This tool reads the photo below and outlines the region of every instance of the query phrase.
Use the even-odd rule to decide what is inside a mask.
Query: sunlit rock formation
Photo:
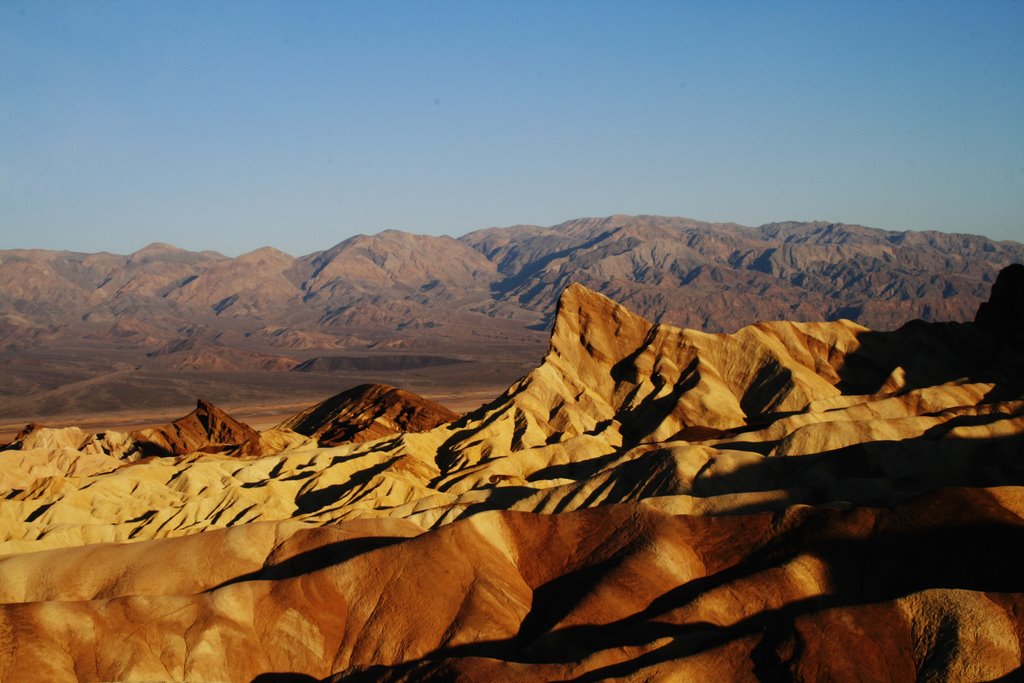
[[[1011,680],[1022,673],[1024,563],[1016,550],[1024,539],[1024,350],[1013,337],[1024,300],[1011,295],[1019,268],[1005,270],[976,323],[915,323],[881,333],[847,321],[820,323],[764,322],[727,334],[710,334],[651,323],[578,284],[562,292],[548,352],[540,365],[489,404],[438,427],[334,446],[333,434],[374,436],[380,424],[414,430],[419,423],[397,419],[415,401],[396,391],[358,387],[259,435],[209,407],[148,437],[168,451],[156,458],[132,456],[136,437],[34,428],[0,458],[0,680],[290,680],[605,680],[611,678],[722,680]]]

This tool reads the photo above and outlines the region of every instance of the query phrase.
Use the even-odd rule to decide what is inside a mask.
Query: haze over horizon
[[[523,3],[479,6],[455,3],[236,3],[165,5],[118,3],[11,3],[0,7],[0,249],[28,247],[130,253],[153,241],[234,255],[267,245],[298,256],[326,248],[348,237],[390,228],[456,236],[478,228],[526,223],[551,225],[582,216],[655,214],[756,225],[783,220],[828,220],[893,230],[942,230],[1024,241],[1024,3],[778,4],[735,2],[719,8],[669,3]]]

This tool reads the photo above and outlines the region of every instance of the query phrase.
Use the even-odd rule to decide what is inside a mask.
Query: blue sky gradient
[[[934,229],[1024,240],[1024,2],[588,2],[22,2],[0,2],[0,248],[37,247],[127,253],[155,240],[234,255],[268,244],[297,255],[326,248],[352,235],[391,228],[455,236],[480,227],[526,223],[548,225],[581,216],[647,212],[753,225],[776,220],[830,220],[894,229]]]

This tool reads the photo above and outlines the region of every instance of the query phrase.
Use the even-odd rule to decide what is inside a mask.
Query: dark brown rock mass
[[[279,426],[316,439],[322,446],[332,446],[344,443],[369,441],[401,432],[422,432],[456,419],[458,415],[443,406],[407,391],[382,384],[364,384],[342,392],[285,421]]]
[[[259,433],[247,425],[238,421],[210,402],[199,399],[195,411],[169,424],[132,433],[138,452],[143,456],[175,456],[198,452],[228,452],[241,456],[255,456],[260,454]]]

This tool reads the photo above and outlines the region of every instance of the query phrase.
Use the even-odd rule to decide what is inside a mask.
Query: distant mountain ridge
[[[451,310],[536,322],[537,314],[550,315],[558,293],[574,280],[630,303],[650,317],[710,331],[734,328],[760,319],[850,319],[875,328],[893,327],[913,317],[935,320],[967,318],[983,300],[994,273],[1009,263],[1024,260],[1024,245],[972,235],[931,232],[895,232],[835,223],[772,223],[755,228],[658,216],[614,216],[573,220],[553,227],[523,226],[477,230],[457,239],[386,230],[375,235],[357,235],[321,252],[295,258],[268,246],[231,259],[215,252],[190,252],[165,244],[153,244],[126,256],[38,250],[0,251],[0,313],[5,328],[71,324],[71,318],[97,322],[127,318],[142,310],[158,311],[168,319],[201,320],[246,317],[326,327],[339,323],[398,328],[426,312],[441,322]],[[446,311],[432,310],[443,301]]]
[[[969,317],[985,297],[996,270],[1024,257],[1024,245],[1013,242],[995,242],[984,237],[933,232],[892,232],[859,226],[827,223],[772,223],[754,229],[733,224],[712,224],[680,218],[615,216],[602,219],[580,219],[549,228],[525,227],[476,231],[461,238],[495,261],[506,278],[500,289],[502,300],[514,300],[530,310],[550,311],[558,292],[574,281],[624,302],[655,320],[708,331],[728,330],[760,320],[830,320],[846,318],[877,329],[893,328],[910,319],[953,320]]]
[[[526,226],[481,229],[458,238],[418,235],[394,230],[349,238],[328,249],[296,258],[269,246],[232,258],[210,251],[190,252],[165,244],[152,244],[129,255],[33,250],[0,251],[0,358],[20,367],[34,354],[50,351],[49,365],[60,366],[65,348],[80,354],[113,354],[138,368],[166,371],[285,372],[320,356],[434,355],[466,359],[492,357],[495,347],[507,358],[534,360],[541,351],[559,293],[574,282],[617,300],[652,321],[712,332],[731,331],[760,320],[814,321],[848,319],[875,329],[893,329],[909,320],[962,320],[972,318],[1000,268],[1024,260],[1024,244],[971,235],[930,232],[893,232],[846,224],[782,222],[753,227],[672,217],[619,215],[602,218],[581,218],[550,227]],[[10,385],[25,395],[38,394],[37,374],[12,372]]]

